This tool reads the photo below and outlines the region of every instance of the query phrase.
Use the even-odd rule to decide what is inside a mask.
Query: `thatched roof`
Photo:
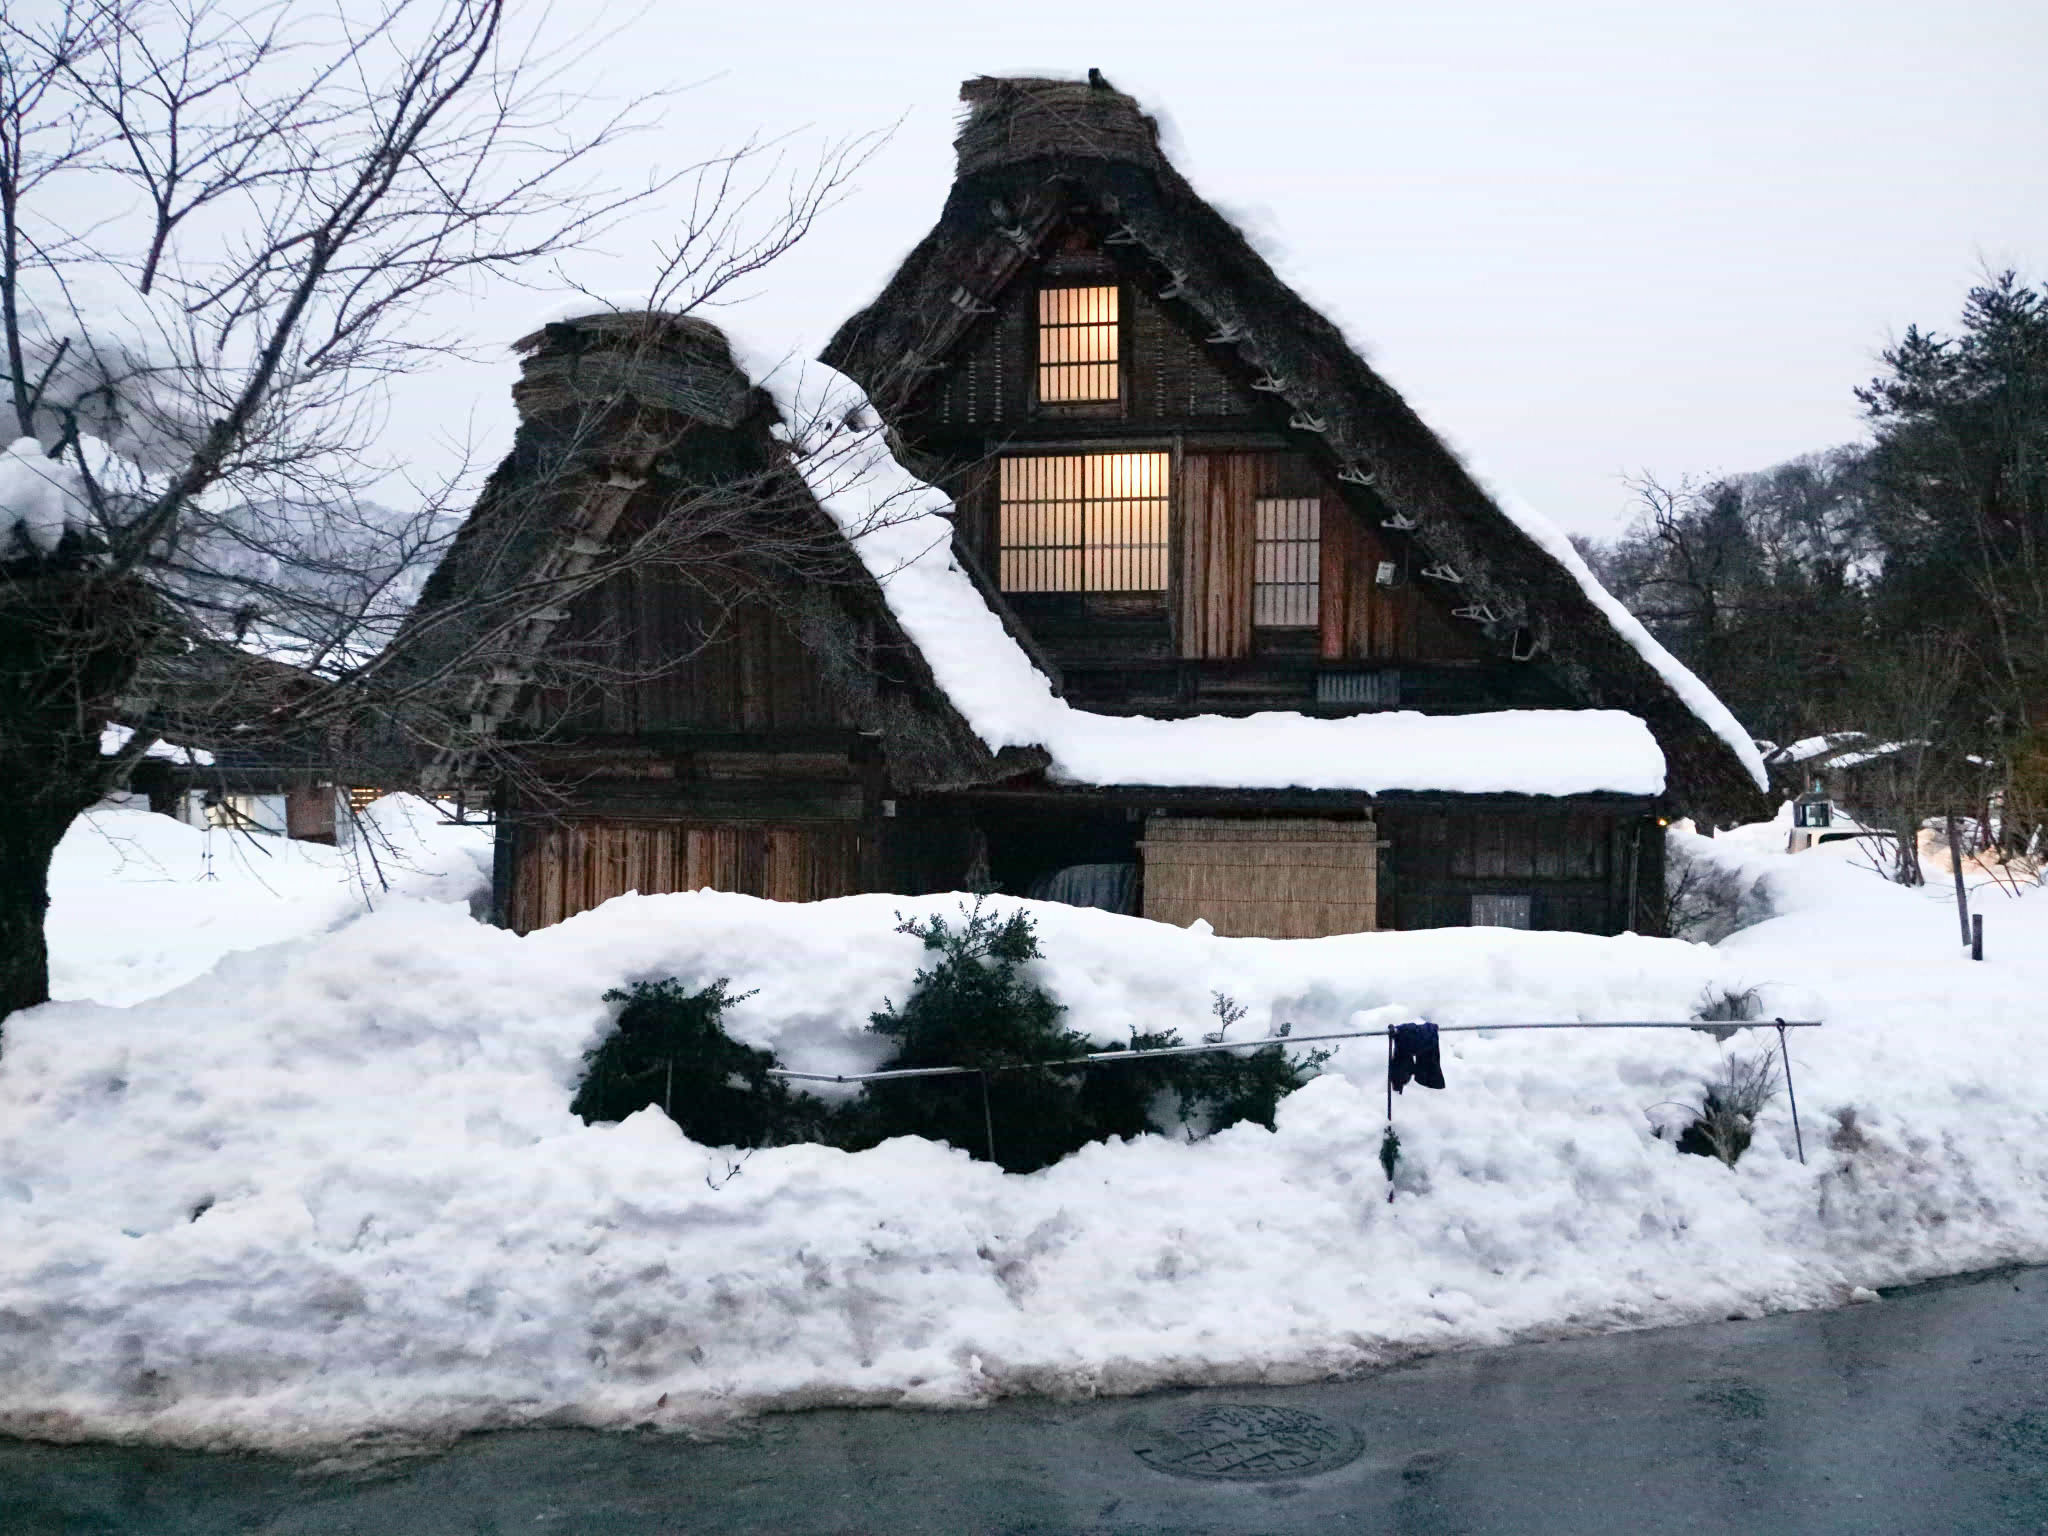
[[[488,481],[475,509],[426,585],[399,649],[420,673],[446,667],[446,712],[476,749],[517,726],[572,597],[591,584],[627,528],[689,513],[723,486],[752,499],[762,518],[804,520],[818,530],[819,563],[804,582],[750,569],[744,549],[725,554],[720,575],[780,582],[779,607],[823,666],[851,727],[876,734],[898,787],[936,788],[989,782],[1032,769],[1043,759],[1031,753],[991,753],[933,682],[928,665],[899,628],[872,576],[858,563],[789,461],[772,401],[747,378],[718,329],[694,318],[656,313],[604,312],[553,323],[517,341],[523,371],[512,392],[521,418],[513,449]]]
[[[968,111],[956,142],[959,171],[938,223],[908,257],[873,303],[843,324],[823,359],[860,382],[886,411],[907,420],[925,384],[944,370],[1004,288],[1035,265],[1050,235],[1075,220],[1093,225],[1127,280],[1144,285],[1240,381],[1262,380],[1278,426],[1330,468],[1366,515],[1396,515],[1415,524],[1418,544],[1464,577],[1461,599],[1493,614],[1489,630],[1503,646],[1540,647],[1562,683],[1586,706],[1625,710],[1646,720],[1668,759],[1672,798],[1703,813],[1742,814],[1756,809],[1760,780],[1747,739],[1722,706],[1591,581],[1561,538],[1509,515],[1334,326],[1282,282],[1241,231],[1200,198],[1161,153],[1156,126],[1132,98],[1105,86],[1064,80],[981,78],[962,86]]]

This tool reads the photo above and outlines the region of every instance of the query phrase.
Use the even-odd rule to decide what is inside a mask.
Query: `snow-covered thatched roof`
[[[1618,710],[1508,710],[1439,717],[1404,711],[1327,719],[1289,712],[1160,718],[1092,713],[1069,705],[1009,631],[952,550],[952,502],[896,462],[877,414],[857,385],[828,366],[740,344],[735,356],[775,399],[783,436],[815,497],[847,534],[902,628],[921,651],[947,698],[991,751],[1033,747],[1045,752],[1052,780],[1084,785],[1568,795],[1599,792],[1654,796],[1665,789],[1665,758],[1643,720]]]
[[[1501,647],[1537,648],[1574,698],[1640,719],[1670,765],[1670,788],[1685,805],[1702,809],[1746,810],[1769,781],[1754,743],[1722,703],[1606,591],[1554,524],[1510,498],[1489,490],[1334,326],[1281,280],[1240,230],[1199,197],[1162,154],[1155,126],[1131,98],[1101,84],[1062,80],[982,78],[962,87],[969,110],[957,141],[959,172],[938,223],[908,257],[873,303],[847,321],[825,351],[825,360],[860,382],[889,412],[910,413],[1005,289],[1032,269],[1050,237],[1080,210],[1101,226],[1102,247],[1128,281],[1142,284],[1208,344],[1206,354],[1248,382],[1256,377],[1290,439],[1370,507],[1411,526],[1420,549],[1462,575],[1461,594]],[[1376,727],[1363,720],[1340,723],[1365,733]]]

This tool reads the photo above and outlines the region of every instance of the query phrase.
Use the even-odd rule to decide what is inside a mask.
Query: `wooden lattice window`
[[[364,812],[370,804],[383,795],[385,791],[377,787],[351,786],[345,791],[350,812],[357,814]]]
[[[1255,627],[1314,627],[1319,624],[1320,528],[1320,502],[1314,498],[1258,498],[1254,504],[1253,623]]]
[[[1001,460],[999,585],[1005,592],[1157,592],[1166,589],[1169,569],[1169,455],[1163,451],[1012,457]]]
[[[1115,285],[1047,288],[1039,291],[1037,396],[1043,405],[1118,401],[1120,394],[1119,291]]]

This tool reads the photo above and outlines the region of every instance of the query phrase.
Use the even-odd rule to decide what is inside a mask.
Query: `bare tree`
[[[1832,758],[1830,772],[1859,777],[1854,807],[1873,819],[1878,836],[1868,851],[1871,865],[1897,884],[1916,886],[1926,883],[1917,845],[1923,822],[1957,804],[1969,781],[1953,715],[1959,704],[1969,660],[1966,646],[1957,635],[1930,632],[1902,639],[1866,663],[1859,679],[1862,692],[1854,708],[1868,731],[1868,746]]]
[[[15,443],[0,460],[0,1017],[48,995],[43,929],[50,855],[73,817],[116,785],[162,734],[416,757],[478,751],[477,677],[504,682],[493,656],[529,657],[535,624],[627,563],[662,559],[718,578],[761,525],[762,496],[787,486],[787,468],[756,467],[694,492],[693,517],[663,520],[409,621],[417,576],[449,540],[453,493],[426,494],[398,512],[377,505],[374,445],[389,380],[445,358],[452,342],[423,326],[430,301],[580,247],[641,199],[678,189],[686,210],[655,289],[660,306],[685,309],[758,270],[811,227],[869,145],[838,145],[793,178],[758,144],[621,193],[601,180],[601,154],[645,121],[645,101],[598,111],[508,18],[505,0],[385,0],[375,9],[255,0],[68,0],[45,20],[0,16],[0,340]],[[537,528],[593,482],[651,472],[673,437],[623,385],[584,391],[532,449],[541,471],[517,490]],[[827,558],[814,518],[771,546],[792,562]],[[102,724],[116,717],[141,726],[116,752],[101,751]]]

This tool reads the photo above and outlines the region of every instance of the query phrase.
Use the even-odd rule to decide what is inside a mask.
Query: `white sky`
[[[613,96],[700,80],[618,164],[680,163],[760,133],[794,133],[793,153],[904,119],[850,196],[737,312],[748,327],[813,353],[936,219],[950,183],[959,80],[978,73],[1102,71],[1168,120],[1170,152],[1200,193],[1247,221],[1275,266],[1337,321],[1450,442],[1572,532],[1613,533],[1629,512],[1622,475],[1647,468],[1665,477],[1752,469],[1861,435],[1852,388],[1875,371],[1877,351],[1909,322],[1950,327],[1968,283],[1986,266],[2048,277],[2048,20],[2039,0],[1729,0],[1710,8],[1623,3],[1239,4],[1042,1],[1034,7],[788,0],[760,7],[657,3],[594,49],[589,76]],[[428,465],[465,429],[488,457],[510,440],[509,353],[407,389],[392,429]],[[643,287],[660,210],[568,270],[599,292]],[[510,341],[540,305],[531,294],[488,293],[453,317],[478,342]],[[581,9],[556,24],[589,37]]]

